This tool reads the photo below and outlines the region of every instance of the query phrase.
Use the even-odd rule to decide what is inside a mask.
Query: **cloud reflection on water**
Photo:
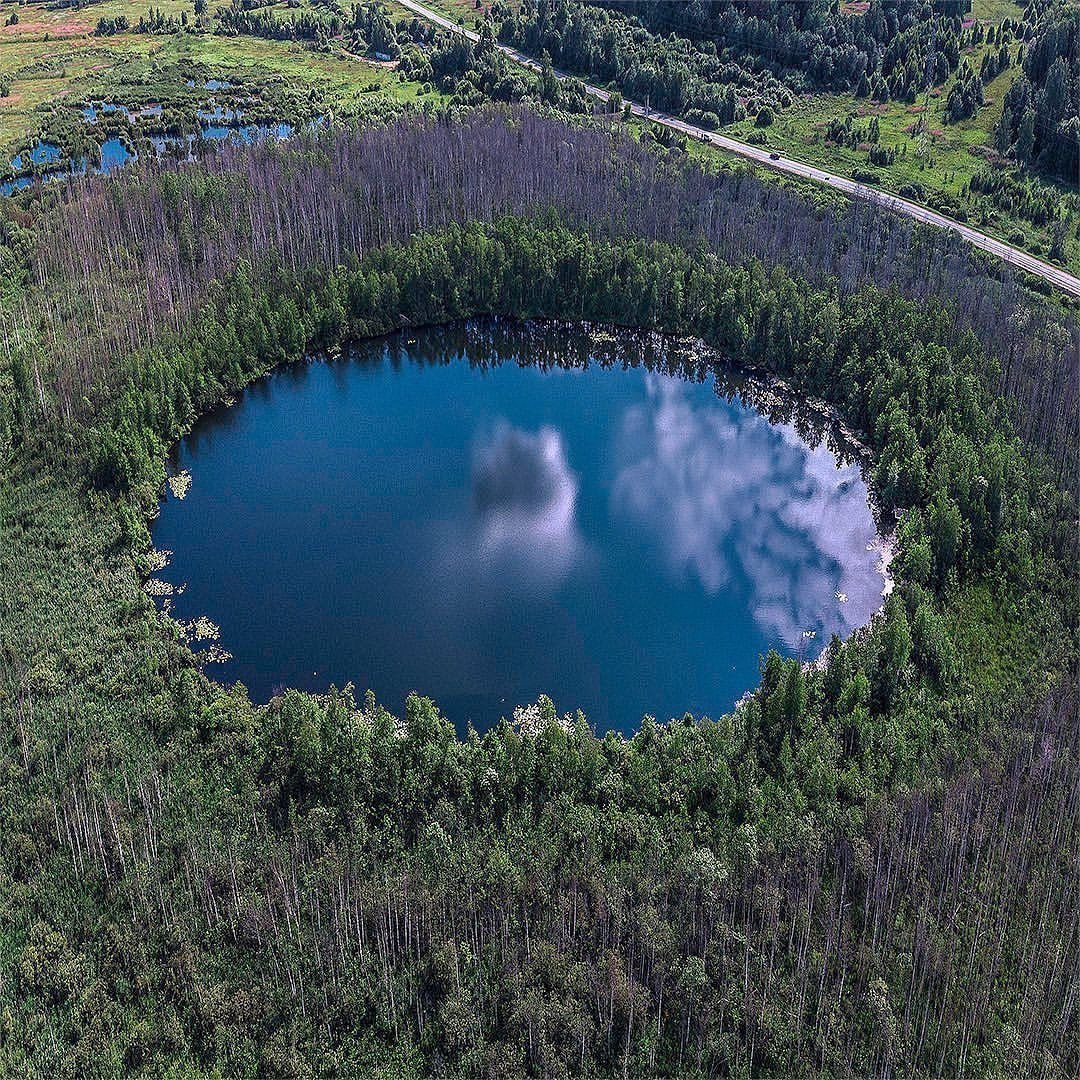
[[[547,425],[534,432],[525,431],[501,419],[474,441],[471,468],[471,515],[455,527],[462,532],[451,542],[443,536],[444,550],[455,552],[458,576],[475,584],[495,583],[501,593],[548,593],[563,581],[586,552],[576,519],[580,481],[569,465],[562,434]]]
[[[827,447],[809,448],[789,426],[771,426],[763,417],[717,402],[706,405],[692,405],[682,380],[652,374],[646,380],[648,401],[626,410],[617,446],[618,469],[612,493],[613,512],[631,517],[659,545],[670,572],[680,579],[696,579],[708,594],[745,582],[754,618],[764,634],[797,649],[810,630],[823,640],[834,632],[844,636],[865,623],[881,603],[884,582],[876,549],[867,550],[876,538],[865,486],[856,466],[839,467]]]

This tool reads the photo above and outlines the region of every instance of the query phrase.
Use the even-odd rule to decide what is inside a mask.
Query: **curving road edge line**
[[[693,125],[624,98],[633,114],[718,147],[770,168],[825,184],[854,197],[861,198],[919,221],[956,232],[970,243],[1033,275],[1040,277],[1065,292],[1080,298],[1080,279],[1065,270],[917,203],[787,157],[773,157],[772,152]],[[413,0],[394,0],[397,4],[440,27],[463,35],[474,42],[479,40],[479,35]],[[534,71],[540,71],[541,65],[535,59],[509,46],[497,42],[498,49],[516,62]],[[584,82],[585,90],[600,101],[610,101],[611,92]],[[571,77],[556,69],[554,74],[561,80]]]

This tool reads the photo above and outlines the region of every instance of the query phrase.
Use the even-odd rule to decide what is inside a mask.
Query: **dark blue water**
[[[221,643],[235,658],[208,670],[222,681],[242,680],[260,701],[287,685],[315,690],[351,682],[397,712],[410,689],[433,696],[455,723],[485,726],[547,692],[561,712],[581,707],[597,729],[634,730],[642,716],[721,715],[756,681],[759,656],[772,646],[809,659],[836,632],[845,636],[880,606],[883,583],[866,491],[856,466],[840,466],[826,447],[811,448],[789,424],[772,425],[751,407],[718,396],[711,377],[702,384],[644,369],[583,365],[594,349],[581,331],[513,331],[494,344],[483,326],[429,331],[364,348],[348,360],[302,366],[258,382],[239,402],[204,419],[176,451],[173,470],[190,470],[192,484],[184,500],[169,495],[154,528],[155,545],[175,552],[161,578],[187,589],[171,600],[178,619],[206,615],[221,627]],[[634,353],[609,339],[606,354]],[[515,363],[525,353],[548,368]]]
[[[106,140],[101,147],[101,172],[109,172],[124,165],[129,161],[134,159],[135,155],[129,150],[119,138],[113,137]]]

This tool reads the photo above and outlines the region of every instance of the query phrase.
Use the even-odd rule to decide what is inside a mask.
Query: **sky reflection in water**
[[[864,484],[855,466],[840,466],[824,445],[812,450],[788,424],[774,425],[744,405],[718,398],[711,386],[641,370],[549,370],[506,362],[482,371],[465,364],[373,363],[370,350],[362,361],[312,365],[264,380],[236,406],[205,419],[179,448],[174,465],[190,469],[194,482],[185,501],[167,498],[154,531],[155,543],[176,553],[163,578],[189,587],[174,599],[174,613],[185,619],[204,613],[222,626],[222,643],[235,658],[210,672],[224,681],[242,680],[261,701],[285,685],[320,690],[352,680],[360,691],[369,686],[395,711],[410,688],[432,695],[456,723],[483,726],[547,691],[562,711],[582,707],[597,727],[632,731],[642,715],[721,714],[756,680],[758,656],[771,646],[809,658],[836,632],[846,636],[880,605],[883,584]],[[407,350],[417,357],[466,350],[442,331],[436,349],[425,335]],[[581,351],[588,342],[566,332],[549,346]]]
[[[637,520],[643,531],[654,533],[669,572],[680,578],[692,577],[710,596],[742,579],[748,584],[750,609],[764,634],[795,650],[809,633],[826,640],[834,632],[845,638],[881,605],[883,581],[876,568],[880,559],[867,504],[867,492],[857,465],[840,466],[826,446],[809,447],[789,425],[772,426],[761,415],[722,401],[692,402],[688,383],[672,377],[646,375],[646,402],[626,409],[619,438],[621,467],[613,487],[613,507]]]

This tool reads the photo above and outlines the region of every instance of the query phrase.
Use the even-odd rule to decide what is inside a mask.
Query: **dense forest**
[[[544,65],[539,75],[534,75],[510,59],[497,47],[491,23],[484,23],[476,43],[462,35],[441,30],[418,18],[406,22],[399,22],[396,32],[398,39],[405,40],[398,71],[410,78],[436,87],[456,104],[475,106],[488,102],[518,103],[526,101],[556,109],[565,114],[592,114],[595,110],[595,100],[587,95],[583,84],[575,78],[558,79],[549,65]]]
[[[1050,171],[1074,183],[1080,170],[1080,9],[1073,7],[1065,12],[1062,18],[1047,25],[1032,41],[1023,64],[1023,73],[1011,86],[1006,96],[996,135],[998,149],[1004,153],[1012,152],[1020,162]]]
[[[497,5],[493,10],[501,39],[537,56],[546,51],[556,65],[604,83],[612,82],[634,99],[712,126],[767,108],[787,107],[793,95],[817,88],[886,100],[912,101],[925,87],[941,83],[961,65],[961,50],[971,42],[983,40],[981,28],[967,29],[962,22],[964,3],[925,3],[907,0],[887,5],[875,0],[861,13],[841,13],[837,4],[821,0],[805,3],[613,1],[598,5],[585,0],[527,0],[518,13]],[[1001,43],[1011,38],[1011,25],[1002,31]]]
[[[199,163],[147,163],[119,177],[79,180],[36,209],[5,208],[0,501],[0,1070],[68,1075],[217,1070],[248,1075],[421,1074],[1011,1073],[1066,1077],[1080,1070],[1078,892],[1080,729],[1076,695],[1076,502],[1068,488],[1076,425],[1075,321],[958,245],[863,205],[837,217],[786,191],[590,125],[577,127],[526,112],[486,112],[452,122],[419,119],[281,146],[229,147]],[[319,697],[288,691],[263,707],[206,679],[178,624],[160,614],[142,585],[161,561],[148,544],[167,448],[205,410],[270,368],[375,335],[468,318],[475,363],[499,334],[533,364],[559,363],[518,319],[614,323],[640,333],[641,353],[598,355],[597,363],[643,363],[698,379],[731,363],[827,403],[870,452],[868,478],[883,527],[897,529],[896,587],[878,618],[811,668],[770,653],[758,686],[729,717],[646,721],[629,741],[538,702],[537,721],[459,738],[432,702],[413,696],[399,718],[350,686]],[[712,351],[684,354],[653,346],[657,334],[701,338]]]

